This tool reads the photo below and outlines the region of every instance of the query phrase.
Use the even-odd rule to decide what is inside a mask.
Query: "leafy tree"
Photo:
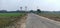
[[[8,11],[6,10],[0,10],[0,13],[6,13]]]
[[[30,12],[33,12],[33,10],[30,10]]]
[[[20,12],[20,10],[15,10],[18,12]]]
[[[41,10],[39,9],[36,10],[38,11],[36,12],[41,13]]]

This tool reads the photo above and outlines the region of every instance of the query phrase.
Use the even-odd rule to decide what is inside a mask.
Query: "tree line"
[[[19,10],[13,11],[1,10],[0,9],[0,13],[32,13],[30,12],[35,13],[33,12],[41,13],[41,10],[39,9],[35,10],[37,11],[32,10],[28,11],[21,11]]]
[[[13,11],[1,10],[0,9],[0,13],[25,13],[25,11],[18,11],[20,10]]]

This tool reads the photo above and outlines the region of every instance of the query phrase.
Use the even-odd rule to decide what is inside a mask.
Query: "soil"
[[[26,16],[21,19],[13,23],[11,26],[7,27],[8,28],[25,28],[25,23],[27,16]]]

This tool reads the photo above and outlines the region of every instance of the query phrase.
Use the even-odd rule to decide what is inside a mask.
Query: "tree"
[[[22,12],[22,7],[20,7],[20,8]]]
[[[6,10],[0,10],[0,13],[6,13],[8,11]]]
[[[25,10],[27,10],[27,6],[25,6]]]
[[[30,10],[30,12],[33,12],[33,10]]]
[[[20,10],[16,10],[16,12],[20,12]]]
[[[36,10],[38,11],[36,12],[41,13],[41,10],[39,9]]]

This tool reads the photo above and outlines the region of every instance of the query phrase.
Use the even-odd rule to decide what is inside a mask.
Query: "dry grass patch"
[[[54,13],[41,13],[38,15],[45,17],[46,17],[53,20],[58,21],[60,21],[60,14]]]
[[[12,23],[13,22],[19,19],[22,19],[20,18],[26,14],[22,13],[0,13],[0,28],[5,28],[7,26],[11,25]]]

